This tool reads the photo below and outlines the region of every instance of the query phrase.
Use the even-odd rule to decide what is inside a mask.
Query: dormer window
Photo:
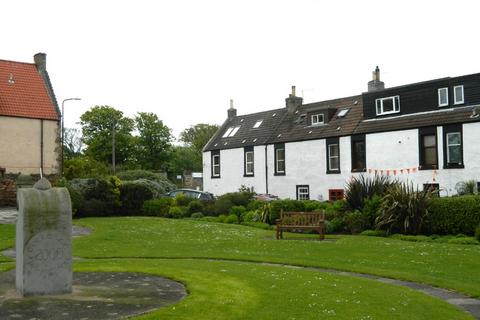
[[[311,118],[311,123],[312,125],[323,124],[324,122],[324,115],[322,114],[315,114],[317,115],[312,115]]]
[[[460,86],[455,86],[453,92],[454,90],[454,104],[463,104],[464,102],[464,89],[463,85],[458,85]]]
[[[384,115],[389,114],[396,113],[400,112],[400,105],[399,96],[391,96],[393,97],[389,97],[376,99],[376,115]]]
[[[351,109],[343,109],[338,113],[337,117],[340,118],[342,118],[346,116],[346,115],[349,111]]]
[[[254,124],[253,128],[259,128],[263,121],[264,120],[259,120]]]
[[[439,107],[448,106],[448,88],[442,88],[438,89],[438,105]]]

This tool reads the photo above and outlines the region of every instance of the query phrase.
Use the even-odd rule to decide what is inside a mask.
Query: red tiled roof
[[[48,93],[45,81],[38,71],[35,64],[10,61],[0,60],[0,115],[41,119],[58,120],[59,118],[54,104]]]

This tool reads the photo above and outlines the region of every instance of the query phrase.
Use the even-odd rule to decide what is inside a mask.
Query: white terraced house
[[[283,198],[325,200],[343,199],[344,188],[349,179],[360,174],[369,175],[387,175],[402,181],[410,181],[422,188],[438,188],[441,196],[456,195],[459,182],[470,180],[480,181],[480,98],[480,73],[456,77],[450,77],[385,89],[378,66],[373,73],[373,80],[368,83],[368,91],[356,96],[305,104],[302,98],[295,95],[295,86],[286,101],[286,107],[247,115],[238,115],[232,104],[228,112],[228,118],[203,149],[204,190],[219,195],[237,190],[242,186],[252,187],[257,193],[269,193]]]

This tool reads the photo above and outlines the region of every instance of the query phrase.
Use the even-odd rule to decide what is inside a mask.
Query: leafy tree
[[[168,172],[171,179],[174,179],[176,175],[183,174],[184,170],[191,171],[202,171],[202,162],[201,153],[199,153],[191,147],[179,146],[174,146],[172,150],[171,158],[170,159]]]
[[[122,112],[110,106],[95,106],[81,116],[81,120],[83,140],[87,146],[85,154],[98,161],[110,163],[112,160],[112,150],[113,130],[115,130],[115,145],[116,163],[120,164],[125,163],[131,158],[132,151],[134,143],[131,133],[134,126],[134,121],[128,117],[124,117]]]
[[[65,128],[64,135],[64,156],[65,160],[71,159],[75,157],[80,156],[83,148],[83,143],[80,129],[74,128]]]
[[[220,127],[217,125],[213,125],[200,123],[190,127],[182,131],[180,135],[180,141],[184,142],[188,146],[194,148],[197,152],[201,153],[203,148],[218,129]]]
[[[165,170],[171,153],[171,142],[173,138],[171,134],[171,130],[159,119],[156,114],[152,113],[139,112],[135,118],[135,122],[139,135],[136,139],[136,146],[137,150],[136,155],[136,159],[143,169]]]

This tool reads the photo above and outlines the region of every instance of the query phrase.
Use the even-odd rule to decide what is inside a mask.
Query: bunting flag
[[[392,176],[397,176],[397,174],[404,174],[417,173],[419,169],[419,167],[411,167],[411,168],[391,169],[380,169],[370,168],[368,169],[368,173],[370,174],[374,173],[375,175],[379,174],[384,176],[384,172],[387,176],[394,175]],[[435,179],[438,174],[437,170],[434,170],[434,180],[432,181],[435,181]]]
[[[404,169],[400,169],[400,174],[403,174]]]
[[[394,177],[395,176],[397,175],[397,170],[393,170]]]
[[[386,170],[386,175],[389,176],[390,174],[390,170]]]
[[[372,173],[372,169],[368,169],[369,174],[371,174]]]

